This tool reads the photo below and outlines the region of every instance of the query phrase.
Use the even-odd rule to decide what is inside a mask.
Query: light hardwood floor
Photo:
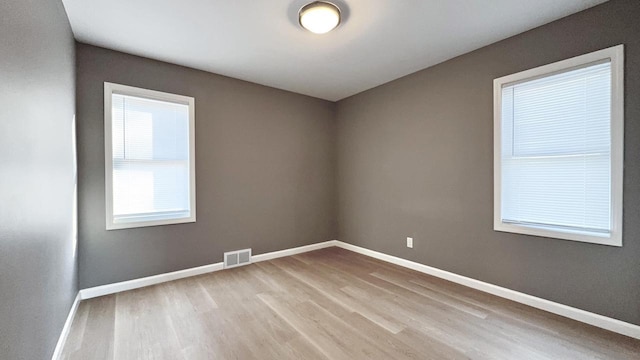
[[[264,262],[88,300],[81,302],[63,352],[63,359],[394,359],[640,359],[640,341],[600,329],[338,248],[329,248],[308,253]]]

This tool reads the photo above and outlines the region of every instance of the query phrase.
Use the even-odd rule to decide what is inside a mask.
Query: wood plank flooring
[[[294,256],[287,257],[88,300],[81,302],[63,352],[63,359],[409,359],[640,359],[640,341],[600,329],[339,248],[329,248]]]

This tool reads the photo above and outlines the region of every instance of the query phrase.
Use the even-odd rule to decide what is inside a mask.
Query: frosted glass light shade
[[[316,1],[306,5],[299,10],[299,21],[302,27],[316,34],[324,34],[334,29],[340,24],[341,16],[339,8],[332,3],[320,1]]]

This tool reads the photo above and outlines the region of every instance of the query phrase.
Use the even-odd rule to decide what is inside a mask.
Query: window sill
[[[494,224],[494,230],[496,231],[537,236],[565,240],[605,245],[618,247],[622,247],[622,237],[620,231],[609,234],[598,234],[596,233],[551,227],[527,225],[506,223],[497,221]]]
[[[106,230],[114,230],[145,227],[157,226],[177,224],[188,223],[192,223],[196,222],[195,216],[189,216],[181,218],[161,219],[156,220],[118,221],[114,222],[112,221],[107,223]]]

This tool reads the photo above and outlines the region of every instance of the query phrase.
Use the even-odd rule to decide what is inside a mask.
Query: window
[[[618,246],[622,246],[622,183],[623,161],[623,45],[613,47],[494,80],[494,230]]]
[[[195,185],[194,98],[109,83],[105,83],[105,146],[106,226],[107,230],[126,228],[196,222]]]

